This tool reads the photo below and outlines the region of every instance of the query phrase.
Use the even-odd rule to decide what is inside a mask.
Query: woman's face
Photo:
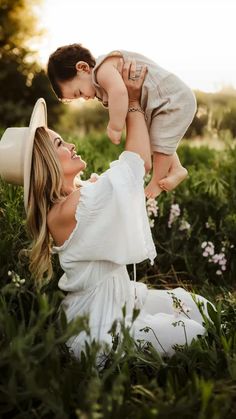
[[[82,160],[80,156],[76,154],[75,147],[74,143],[68,143],[63,140],[60,135],[53,131],[54,130],[47,129],[51,140],[54,146],[58,157],[61,164],[64,175],[66,177],[76,176],[77,174],[86,168],[86,162]]]

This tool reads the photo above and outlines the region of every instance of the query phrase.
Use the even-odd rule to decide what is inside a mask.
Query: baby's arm
[[[126,117],[128,108],[128,95],[126,87],[112,57],[107,59],[104,63],[102,63],[97,72],[97,79],[102,88],[106,91],[108,95],[109,117],[109,123],[107,127],[107,132],[109,137],[113,143],[118,144],[120,141],[123,128],[125,124]]]

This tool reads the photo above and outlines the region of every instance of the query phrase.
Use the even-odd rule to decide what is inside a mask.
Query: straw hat
[[[24,204],[26,212],[27,212],[31,170],[32,156],[35,132],[38,127],[47,127],[47,111],[45,99],[41,98],[36,101],[31,117],[29,127],[21,127],[7,128],[2,137],[0,143],[0,175],[6,182],[24,186]]]

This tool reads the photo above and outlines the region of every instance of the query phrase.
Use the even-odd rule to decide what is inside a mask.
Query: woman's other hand
[[[145,115],[144,110],[140,107],[140,102],[142,87],[147,70],[146,66],[142,67],[139,76],[136,76],[136,62],[134,60],[124,63],[122,71],[122,76],[128,92],[129,100],[129,107],[126,120],[126,141],[125,150],[137,153],[143,159],[146,172],[150,170],[152,165],[151,161],[150,142],[146,123],[145,122]]]

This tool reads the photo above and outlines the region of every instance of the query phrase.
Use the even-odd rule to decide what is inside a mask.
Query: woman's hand
[[[122,71],[122,76],[125,84],[127,88],[129,99],[129,107],[126,120],[126,142],[125,149],[136,153],[140,155],[144,162],[146,173],[151,169],[151,158],[149,134],[147,128],[145,120],[145,114],[140,105],[140,100],[142,87],[145,77],[147,71],[147,67],[142,67],[139,77],[135,77],[136,71],[136,62],[134,61],[124,63]]]
[[[142,87],[146,75],[147,69],[146,65],[141,68],[140,76],[136,77],[136,62],[137,61],[133,60],[132,61],[128,61],[124,63],[122,70],[122,76],[128,92],[129,100],[129,104],[132,105],[140,105],[140,102]]]

